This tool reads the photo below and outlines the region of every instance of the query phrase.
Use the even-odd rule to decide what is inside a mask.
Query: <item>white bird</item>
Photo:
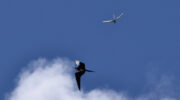
[[[118,19],[119,20],[123,14],[122,12],[117,18],[114,14],[113,17],[113,19],[111,20],[106,20],[102,22],[104,23],[116,23]]]

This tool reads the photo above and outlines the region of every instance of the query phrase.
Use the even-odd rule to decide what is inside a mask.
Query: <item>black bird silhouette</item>
[[[74,67],[75,69],[79,71],[80,72],[76,72],[75,75],[77,83],[79,90],[81,90],[80,80],[82,75],[86,72],[93,72],[95,71],[88,70],[85,68],[85,64],[84,63],[77,60],[75,62],[78,67]]]

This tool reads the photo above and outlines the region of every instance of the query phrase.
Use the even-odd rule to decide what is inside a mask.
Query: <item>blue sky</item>
[[[130,0],[62,0],[0,0],[0,44],[1,48],[0,53],[0,80],[1,78],[0,87],[0,99],[3,99],[5,94],[13,89],[15,85],[15,80],[22,69],[31,61],[43,57],[49,59],[53,59],[57,57],[65,57],[72,60],[78,59],[86,63],[88,68],[96,71],[96,74],[87,75],[83,76],[89,78],[83,78],[85,90],[90,90],[96,88],[111,88],[117,91],[127,91],[129,95],[135,96],[143,92],[149,91],[151,87],[147,87],[149,74],[155,78],[156,82],[163,76],[168,76],[173,82],[172,88],[175,87],[176,91],[180,91],[178,84],[180,84],[179,76],[180,64],[180,42],[179,35],[180,31],[179,27],[180,23],[179,2],[178,0],[149,0],[151,1],[138,0],[134,1]],[[123,12],[124,14],[118,24],[103,24],[102,20],[107,19],[111,19],[113,14],[118,15]]]

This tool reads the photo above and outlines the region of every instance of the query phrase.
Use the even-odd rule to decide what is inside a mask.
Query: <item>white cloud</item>
[[[28,69],[23,70],[19,77],[16,88],[10,93],[7,99],[8,100],[132,100],[132,98],[131,99],[127,96],[122,93],[119,93],[115,91],[111,90],[105,90],[95,89],[90,91],[86,93],[82,91],[83,92],[79,92],[76,85],[74,75],[72,72],[72,64],[74,63],[66,59],[61,59],[60,58],[50,61],[45,60],[47,59],[40,59],[29,64],[29,65]],[[133,99],[134,100],[151,100],[150,96],[145,95],[147,96],[141,96],[138,98]],[[158,100],[175,100],[177,99],[167,97],[163,97]]]

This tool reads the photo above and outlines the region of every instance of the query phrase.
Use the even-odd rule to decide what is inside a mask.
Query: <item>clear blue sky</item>
[[[113,89],[120,92],[121,90],[128,91],[129,95],[135,96],[142,92],[150,90],[146,87],[149,73],[155,73],[158,80],[161,75],[173,76],[173,86],[177,88],[177,91],[180,91],[178,84],[180,84],[180,35],[180,12],[179,14],[180,6],[180,0],[100,0],[1,0],[0,3],[0,80],[1,78],[0,87],[0,99],[3,100],[4,94],[12,90],[15,85],[15,79],[21,70],[23,68],[31,61],[40,57],[44,57],[49,59],[53,59],[57,57],[66,57],[72,60],[78,59],[86,63],[88,68],[95,70],[97,74],[89,75],[85,75],[88,79],[84,78],[84,89],[89,90],[95,88],[102,88],[104,87]],[[111,19],[113,14],[118,15],[123,12],[124,14],[118,24],[103,24],[102,20],[107,19]]]

